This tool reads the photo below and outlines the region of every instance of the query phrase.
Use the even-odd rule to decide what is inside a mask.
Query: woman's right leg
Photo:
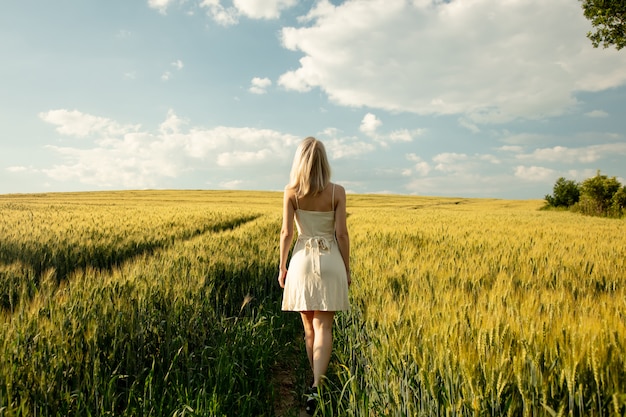
[[[332,329],[334,317],[334,312],[322,311],[303,311],[301,315],[304,329],[306,350],[310,366],[313,372],[313,386],[317,387],[321,381],[321,379],[326,373],[330,359],[332,350]]]

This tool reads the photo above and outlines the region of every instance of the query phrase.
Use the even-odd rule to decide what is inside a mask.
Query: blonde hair
[[[309,195],[316,195],[326,188],[330,181],[331,171],[326,152],[323,143],[313,137],[307,137],[300,144],[295,154],[291,171],[289,188],[293,189],[298,197],[303,197]]]

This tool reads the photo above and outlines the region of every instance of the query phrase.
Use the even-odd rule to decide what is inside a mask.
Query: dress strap
[[[299,209],[299,205],[298,200],[297,193],[293,196],[295,196],[296,206],[297,209]]]
[[[334,205],[334,195],[335,189],[335,185],[333,182],[332,189],[332,196],[331,205],[332,203],[331,208],[333,212],[335,208]]]

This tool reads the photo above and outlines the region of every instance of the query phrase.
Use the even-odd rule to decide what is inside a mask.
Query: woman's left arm
[[[282,226],[280,236],[280,260],[278,280],[281,288],[284,288],[287,271],[287,260],[288,254],[293,238],[293,234],[294,208],[291,202],[291,197],[294,193],[290,189],[286,188],[285,189],[283,200],[283,215]]]

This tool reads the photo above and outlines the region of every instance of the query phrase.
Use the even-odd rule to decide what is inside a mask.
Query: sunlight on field
[[[300,326],[295,315],[280,313],[276,275],[282,194],[273,192],[181,191],[138,191],[0,196],[0,408],[6,416],[55,415],[276,415],[277,391],[269,383],[278,367],[303,375],[307,366],[287,362],[299,348]],[[626,410],[626,221],[586,217],[567,212],[539,211],[542,201],[527,201],[370,195],[348,195],[348,217],[352,247],[351,313],[338,314],[335,351],[322,415],[623,415]]]

